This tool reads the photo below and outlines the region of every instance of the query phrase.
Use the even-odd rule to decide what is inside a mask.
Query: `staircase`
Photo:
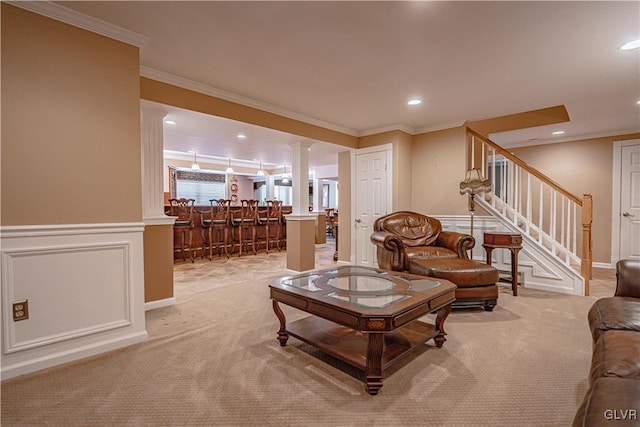
[[[572,194],[546,176],[471,128],[467,128],[467,164],[469,169],[479,169],[482,175],[491,182],[491,191],[476,195],[474,201],[496,219],[505,230],[523,234],[523,261],[518,268],[526,274],[525,285],[531,287],[580,295],[589,295],[589,283],[592,273],[592,239],[591,235],[592,213],[592,197],[587,193],[580,198]]]

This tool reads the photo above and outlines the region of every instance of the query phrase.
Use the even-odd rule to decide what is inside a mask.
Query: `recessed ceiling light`
[[[172,120],[165,120],[165,123],[169,125],[176,125],[177,123],[176,121]]]
[[[622,50],[630,50],[640,48],[640,39],[636,39],[628,42],[622,45],[619,49]]]
[[[247,136],[243,134],[239,134],[238,133],[237,138],[241,139],[245,139],[246,137]]]
[[[407,104],[412,106],[419,105],[422,103],[422,100],[415,98],[408,101]]]
[[[551,133],[553,134],[551,135],[561,135],[565,133],[565,131],[555,131]]]
[[[636,104],[640,105],[640,101],[639,99],[636,103]]]
[[[637,40],[630,40],[632,41],[626,43],[621,46],[620,45],[620,50],[629,50],[636,49],[640,47],[640,39],[635,39]]]

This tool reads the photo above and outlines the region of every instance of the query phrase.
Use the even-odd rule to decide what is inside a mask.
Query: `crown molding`
[[[579,141],[609,137],[615,137],[623,135],[628,135],[638,133],[640,133],[640,129],[637,128],[633,129],[629,129],[610,131],[599,132],[579,135],[572,135],[560,138],[527,140],[525,141],[518,141],[511,143],[502,143],[500,144],[504,149],[544,145],[560,143]],[[488,137],[491,138],[491,133]]]
[[[111,38],[139,48],[144,47],[150,39],[147,37],[117,26],[112,24],[64,7],[50,1],[21,1],[5,0],[4,2],[13,6],[57,20],[61,22]]]
[[[352,136],[358,137],[359,133],[355,130],[343,127],[316,119],[263,102],[239,95],[198,82],[145,66],[141,64],[140,71],[140,75],[144,77],[204,94],[242,105],[285,117]]]

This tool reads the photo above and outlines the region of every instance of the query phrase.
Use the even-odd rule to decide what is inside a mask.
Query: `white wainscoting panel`
[[[8,378],[114,349],[145,340],[143,250],[142,240],[144,225],[140,223],[106,224],[3,227],[0,234],[2,241],[2,379]],[[29,315],[28,320],[14,321],[12,317],[12,302],[28,299]]]
[[[528,241],[527,236],[523,235],[523,248],[518,255],[518,271],[523,277],[525,287],[566,294],[583,295],[584,289],[584,281],[571,272],[568,267],[548,256],[535,245]],[[486,252],[482,246],[484,232],[511,232],[502,223],[492,216],[476,216],[474,220],[473,235],[476,241],[472,254],[473,259],[480,262],[486,262]],[[451,215],[447,216],[436,216],[442,222],[443,230],[460,232],[469,234],[471,231],[470,216]],[[502,271],[511,272],[510,252],[506,249],[494,249],[492,253],[492,265]]]

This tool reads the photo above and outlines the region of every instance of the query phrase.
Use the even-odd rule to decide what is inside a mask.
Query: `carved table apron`
[[[269,285],[273,308],[280,324],[278,339],[281,346],[285,346],[290,335],[363,371],[368,392],[374,396],[382,386],[383,371],[400,357],[417,348],[432,338],[438,348],[446,341],[444,323],[451,310],[451,304],[455,298],[455,285],[445,280],[363,267],[343,266],[330,269],[314,271],[275,280]],[[313,315],[288,324],[281,308],[280,302]],[[437,312],[435,325],[417,320],[425,314]]]

